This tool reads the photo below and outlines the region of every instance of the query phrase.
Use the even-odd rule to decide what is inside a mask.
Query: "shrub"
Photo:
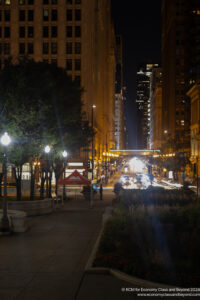
[[[147,210],[136,215],[132,218],[126,214],[119,214],[107,222],[102,237],[94,265],[115,268],[128,273],[129,274],[153,281],[182,286],[198,286],[200,283],[200,218],[200,205],[191,205],[186,207],[175,209],[158,214],[156,210],[153,214],[149,214]],[[119,205],[117,209],[121,209]]]

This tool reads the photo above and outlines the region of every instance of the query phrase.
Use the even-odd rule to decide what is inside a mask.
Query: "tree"
[[[73,82],[64,69],[41,62],[37,63],[31,60],[23,59],[18,64],[14,65],[9,61],[5,64],[5,68],[0,72],[0,132],[7,131],[14,139],[13,144],[9,149],[9,160],[13,165],[17,188],[17,199],[21,198],[21,188],[22,168],[23,164],[29,162],[31,166],[31,185],[32,189],[31,194],[33,199],[34,175],[33,161],[37,158],[44,158],[43,149],[46,144],[49,144],[56,149],[66,149],[69,151],[74,151],[79,148],[88,145],[90,139],[93,132],[88,123],[83,118],[81,96],[81,89]]]

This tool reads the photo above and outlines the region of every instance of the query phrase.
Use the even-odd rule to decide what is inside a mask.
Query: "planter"
[[[53,212],[54,204],[54,200],[52,199],[45,199],[43,200],[25,201],[8,201],[8,209],[12,210],[16,210],[23,211],[27,213],[27,216],[32,216],[49,214]]]
[[[22,211],[14,210],[8,210],[8,212],[7,212],[11,228],[12,231],[16,233],[22,233],[26,231],[27,231],[28,227],[27,222],[27,216],[26,212]],[[0,210],[0,218],[2,218],[2,210]]]

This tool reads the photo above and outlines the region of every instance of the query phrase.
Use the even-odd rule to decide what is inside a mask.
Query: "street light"
[[[4,151],[3,164],[4,186],[4,190],[3,207],[3,214],[1,222],[1,231],[5,233],[9,233],[10,231],[9,221],[7,213],[7,145],[8,147],[11,142],[11,139],[8,134],[9,133],[5,132],[0,141],[3,146]]]
[[[47,153],[48,154],[51,150],[51,148],[48,144],[47,147],[46,145],[44,149],[45,153]]]
[[[93,206],[93,187],[94,171],[94,138],[92,134],[92,172],[91,187],[90,208],[94,207]],[[94,129],[94,110],[96,107],[97,106],[93,104],[92,107],[92,129]]]
[[[67,157],[68,154],[66,150],[65,149],[62,153],[62,154],[64,161],[64,165],[63,169],[64,167],[63,174],[63,180],[65,177],[66,161]],[[66,194],[65,183],[63,186],[63,201],[66,200]]]
[[[45,146],[44,150],[47,155],[47,163],[46,178],[46,195],[47,199],[49,197],[51,197],[51,176],[48,177],[48,166],[49,168],[49,172],[51,173],[50,167],[49,164],[49,154],[51,150],[51,148],[48,144],[47,146]]]

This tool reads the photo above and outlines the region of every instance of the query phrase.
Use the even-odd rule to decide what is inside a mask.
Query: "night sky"
[[[124,85],[127,86],[127,92],[128,96],[126,108],[126,114],[129,139],[129,148],[135,148],[136,144],[135,134],[136,122],[135,114],[136,112],[135,106],[136,82],[136,68],[138,64],[149,61],[156,63],[160,63],[161,57],[161,0],[112,0],[112,16],[114,20],[116,34],[121,34],[123,39],[123,49],[124,79]]]

